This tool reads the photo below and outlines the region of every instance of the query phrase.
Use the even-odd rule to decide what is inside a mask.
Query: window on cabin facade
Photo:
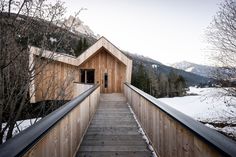
[[[80,72],[80,79],[81,81],[79,82],[84,83],[89,83],[90,84],[95,83],[95,70],[93,69],[81,69]]]

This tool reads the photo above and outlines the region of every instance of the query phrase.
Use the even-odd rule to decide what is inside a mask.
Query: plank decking
[[[147,145],[138,131],[138,126],[126,103],[125,97],[121,94],[102,94],[101,96],[99,105],[95,115],[85,135],[81,145],[77,153],[77,157],[111,157],[115,156],[130,157],[147,157],[152,156],[151,151],[147,147]]]

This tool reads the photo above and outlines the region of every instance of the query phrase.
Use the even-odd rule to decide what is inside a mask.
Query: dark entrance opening
[[[80,74],[81,78],[80,81],[81,79],[81,83],[91,83],[91,84],[95,83],[95,70],[93,69],[81,69],[80,73],[82,74]]]
[[[95,82],[94,77],[95,79],[94,74],[94,70],[88,70],[87,73],[87,83],[94,83]]]
[[[107,88],[108,86],[108,74],[106,72],[104,75],[105,84],[104,82],[104,87]]]

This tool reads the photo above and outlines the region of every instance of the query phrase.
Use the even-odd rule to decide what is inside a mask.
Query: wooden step
[[[99,106],[87,131],[81,144],[78,152],[77,153],[77,157],[114,157],[112,156],[119,157],[148,157],[153,156],[151,152],[148,148],[147,144],[138,130],[138,126],[132,114],[129,109],[125,98],[120,94],[114,93],[116,94],[102,94],[100,100]]]
[[[139,152],[135,151],[108,151],[104,152],[98,151],[100,152],[93,151],[87,152],[89,151],[82,151],[77,154],[77,157],[152,157],[152,154],[148,151],[137,151]]]

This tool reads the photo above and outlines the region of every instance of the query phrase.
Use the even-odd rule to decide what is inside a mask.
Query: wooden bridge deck
[[[111,157],[115,156],[130,157],[146,157],[153,156],[147,145],[143,139],[141,134],[138,131],[138,126],[126,103],[125,97],[121,94],[102,94],[101,96],[99,105],[95,115],[86,133],[78,152],[77,153],[77,157]]]

